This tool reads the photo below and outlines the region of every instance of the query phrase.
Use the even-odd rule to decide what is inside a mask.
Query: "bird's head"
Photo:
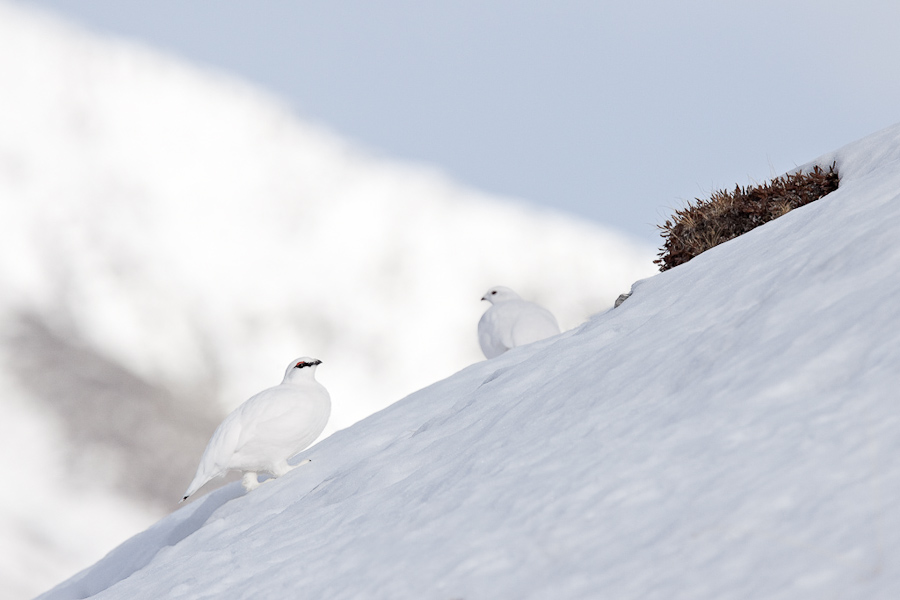
[[[518,294],[508,287],[502,286],[496,286],[489,289],[480,300],[491,302],[491,304],[495,304],[506,301],[520,298]]]
[[[301,357],[291,361],[287,367],[285,374],[284,381],[288,381],[295,380],[301,377],[310,377],[314,375],[316,367],[323,361],[309,357]]]

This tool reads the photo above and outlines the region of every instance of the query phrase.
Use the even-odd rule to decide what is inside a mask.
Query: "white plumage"
[[[196,474],[182,500],[187,499],[207,482],[232,470],[244,471],[243,486],[248,492],[259,485],[257,473],[262,472],[279,478],[293,468],[287,461],[312,443],[323,431],[329,418],[331,409],[330,397],[325,387],[315,380],[315,369],[322,361],[307,357],[294,359],[288,366],[281,384],[258,393],[246,401],[225,418],[214,433],[203,454]]]
[[[556,319],[550,311],[534,303],[522,299],[515,291],[503,286],[497,286],[488,290],[482,298],[492,304],[479,320],[478,333],[479,342],[485,356],[489,359],[499,355],[511,348],[543,339],[561,333]]]

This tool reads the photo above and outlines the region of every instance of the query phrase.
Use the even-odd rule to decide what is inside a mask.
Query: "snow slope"
[[[870,598],[896,598],[900,593],[900,304],[900,126],[895,126],[815,161],[824,165],[836,159],[842,178],[840,190],[673,269],[637,283],[632,298],[574,331],[477,363],[320,442],[306,453],[314,462],[245,496],[234,483],[167,517],[42,598],[542,598]]]
[[[505,284],[552,309],[567,328],[604,309],[636,279],[651,274],[653,249],[636,246],[614,232],[466,189],[430,169],[373,156],[317,126],[304,123],[273,98],[225,75],[206,72],[124,41],[102,39],[16,5],[0,2],[0,377],[4,415],[0,451],[10,469],[7,476],[30,494],[5,494],[0,505],[0,600],[29,597],[97,560],[104,552],[173,509],[193,474],[206,441],[225,413],[257,391],[278,383],[287,359],[310,354],[325,361],[318,375],[335,403],[329,434],[481,358],[474,329],[486,305],[478,300],[490,285]]]

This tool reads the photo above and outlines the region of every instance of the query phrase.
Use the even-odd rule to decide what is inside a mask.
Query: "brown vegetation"
[[[696,203],[676,212],[672,219],[660,226],[664,244],[655,263],[664,271],[688,261],[702,252],[745,233],[794,209],[814,201],[837,189],[839,184],[839,177],[834,164],[826,170],[817,166],[811,172],[788,174],[777,178],[767,184],[742,188],[737,185],[733,191],[715,191],[708,200],[696,199]]]

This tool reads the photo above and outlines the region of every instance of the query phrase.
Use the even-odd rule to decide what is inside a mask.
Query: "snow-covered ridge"
[[[651,274],[653,253],[606,229],[468,190],[434,170],[374,157],[320,127],[299,120],[276,99],[222,74],[208,73],[129,42],[102,39],[16,5],[0,2],[0,373],[6,414],[3,456],[16,456],[11,477],[35,494],[8,496],[0,509],[0,598],[22,598],[47,587],[170,510],[190,479],[205,442],[225,410],[278,381],[286,360],[305,353],[324,360],[318,376],[332,394],[334,410],[329,432],[344,427],[411,392],[481,359],[474,330],[484,306],[478,299],[490,285],[504,284],[552,309],[565,329],[604,309],[636,279]]]
[[[900,374],[900,250],[900,124],[819,159],[819,165],[836,160],[843,178],[839,190],[668,271],[638,283],[630,300],[571,332],[477,363],[328,438],[305,453],[313,462],[244,496],[235,483],[168,517],[43,598],[358,597],[423,598],[896,598],[900,590],[900,415],[896,403]]]

